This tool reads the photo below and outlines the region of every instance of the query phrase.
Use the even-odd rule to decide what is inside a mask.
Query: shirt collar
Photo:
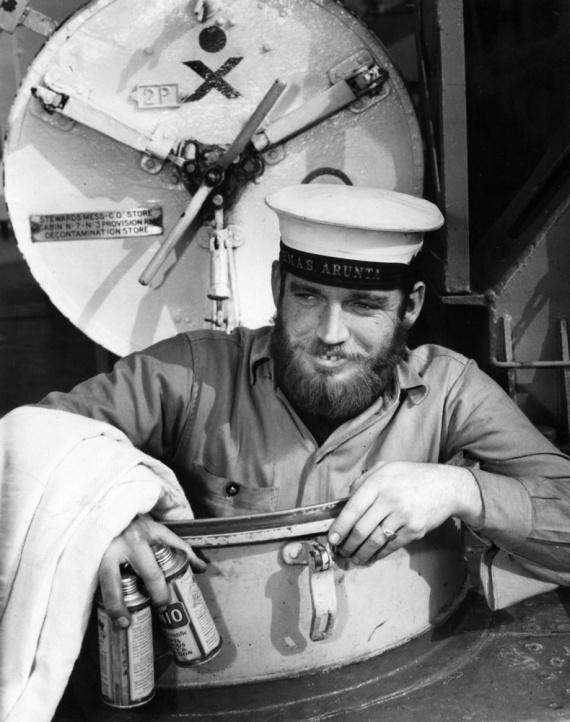
[[[410,361],[408,355],[408,359],[401,361],[397,368],[398,391],[403,390],[407,391],[408,396],[413,404],[418,404],[428,395],[429,388],[423,379],[416,370]]]
[[[406,390],[410,399],[414,404],[420,403],[426,396],[429,390],[423,379],[408,360],[402,360],[397,368],[397,387],[395,396],[398,397],[401,390]],[[249,368],[250,382],[253,386],[256,379],[256,374],[260,372],[262,364],[266,363],[265,377],[275,382],[273,370],[273,362],[270,356],[269,347],[272,327],[267,327],[263,332],[255,337],[253,342]]]
[[[268,327],[259,334],[254,337],[249,365],[249,376],[250,384],[254,384],[256,380],[256,375],[261,372],[261,366],[265,363],[265,377],[274,381],[273,364],[269,351],[269,347],[272,327]]]

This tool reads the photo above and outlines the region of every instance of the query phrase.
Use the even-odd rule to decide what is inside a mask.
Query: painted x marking
[[[212,71],[200,60],[183,62],[206,81],[200,85],[193,94],[188,97],[184,102],[190,102],[202,99],[211,89],[215,89],[222,93],[226,98],[238,98],[241,94],[222,78],[241,62],[242,57],[231,57],[216,71]]]

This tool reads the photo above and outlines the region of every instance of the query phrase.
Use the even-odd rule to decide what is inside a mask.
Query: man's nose
[[[348,340],[350,336],[350,332],[346,323],[345,314],[340,304],[331,304],[326,306],[322,313],[317,331],[317,335],[322,342],[331,345],[339,344]]]

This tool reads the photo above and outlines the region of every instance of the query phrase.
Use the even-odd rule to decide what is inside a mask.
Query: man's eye
[[[361,312],[372,312],[378,309],[377,308],[377,307],[373,305],[363,302],[355,302],[352,304],[354,309]]]

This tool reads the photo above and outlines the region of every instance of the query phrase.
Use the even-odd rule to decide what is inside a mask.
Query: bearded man
[[[482,575],[489,599],[516,576],[543,579],[556,584],[570,584],[569,536],[565,519],[570,518],[570,461],[538,433],[502,390],[471,361],[446,348],[428,345],[409,351],[405,336],[420,314],[426,286],[413,275],[412,260],[422,245],[423,234],[444,222],[437,208],[424,200],[389,191],[344,186],[306,185],[283,189],[266,200],[279,216],[282,239],[280,259],[272,269],[272,287],[277,310],[274,325],[252,331],[239,327],[230,334],[207,330],[184,333],[119,361],[111,374],[98,376],[66,394],[53,393],[40,404],[107,422],[123,431],[135,446],[173,469],[197,516],[224,516],[289,509],[351,496],[329,531],[329,542],[357,564],[372,563],[442,524],[449,516],[460,519],[489,544]],[[112,542],[101,563],[100,579],[105,607],[120,627],[131,621],[121,595],[119,564],[129,562],[142,579],[158,609],[168,604],[168,590],[150,547],[158,541],[187,551],[196,570],[205,566],[174,533],[148,515],[142,515]],[[447,464],[461,452],[478,463],[470,468]]]

